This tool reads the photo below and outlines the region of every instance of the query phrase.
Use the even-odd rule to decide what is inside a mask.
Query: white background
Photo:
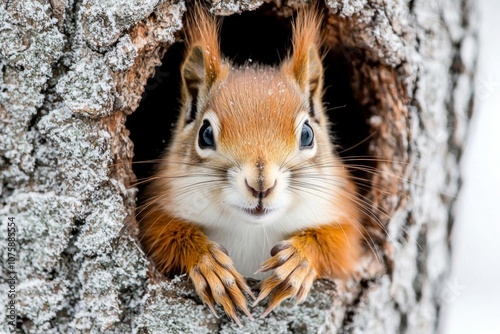
[[[442,332],[446,334],[500,334],[500,0],[470,0],[471,5],[480,5],[480,38],[479,67],[476,76],[476,95],[475,108],[462,165],[464,184],[455,209],[456,221],[453,233],[453,274],[447,287],[450,292],[444,307]]]

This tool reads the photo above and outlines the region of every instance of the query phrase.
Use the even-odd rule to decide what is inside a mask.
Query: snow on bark
[[[45,97],[43,91],[47,82],[52,75],[52,66],[62,54],[63,36],[55,26],[55,20],[51,18],[49,5],[36,2],[23,2],[15,1],[10,4],[7,10],[3,4],[0,13],[0,43],[2,78],[0,79],[2,84],[0,109],[2,129],[0,133],[0,166],[2,170],[0,177],[1,185],[14,188],[28,181],[29,174],[33,172],[35,161],[31,153],[33,149],[33,133],[25,130],[31,120],[35,116]]]
[[[396,1],[397,2],[379,0],[367,1],[344,1],[326,0],[327,4],[338,17],[342,19],[346,19],[345,23],[349,24],[349,29],[339,33],[348,35],[350,36],[342,36],[342,42],[347,42],[346,46],[361,48],[367,53],[367,58],[375,60],[380,63],[395,66],[400,64],[412,55],[412,49],[415,43],[413,39],[414,30],[409,25],[411,21],[411,13],[409,12],[407,3]]]
[[[367,255],[359,278],[343,286],[326,280],[317,281],[306,303],[296,306],[289,300],[268,317],[251,322],[244,318],[244,328],[238,328],[224,316],[215,319],[199,300],[185,276],[167,281],[155,276],[136,239],[134,215],[136,191],[129,186],[134,179],[131,167],[132,147],[125,124],[126,116],[137,108],[146,83],[169,46],[177,39],[186,7],[183,1],[26,0],[4,2],[0,7],[0,257],[0,306],[0,318],[5,319],[7,302],[7,217],[16,217],[18,249],[16,294],[19,332],[30,333],[316,333],[422,333],[435,331],[441,305],[446,302],[446,280],[450,259],[449,234],[453,219],[451,209],[460,184],[458,164],[470,115],[477,44],[475,21],[470,2],[459,0],[395,2],[376,0],[325,0],[329,8],[326,41],[343,46],[351,55],[352,89],[359,104],[369,112],[368,121],[375,135],[371,141],[370,152],[386,161],[379,161],[369,197],[374,207],[387,212],[378,214],[384,227],[368,225],[378,257]],[[213,1],[211,11],[221,16],[259,8],[264,1]],[[287,5],[295,9],[301,0],[275,1],[277,8],[287,15]],[[1,321],[0,332],[9,332],[8,323]],[[251,309],[256,316],[263,311],[263,304]]]
[[[81,4],[81,18],[83,22],[82,27],[83,38],[89,44],[92,49],[104,49],[114,44],[127,28],[150,15],[153,10],[158,4],[159,0],[134,0],[136,1],[124,0],[103,1],[97,0],[84,0]]]
[[[63,104],[74,113],[82,113],[91,116],[105,116],[112,112],[113,108],[115,85],[111,75],[109,67],[105,62],[104,57],[89,52],[88,56],[82,59],[72,67],[64,76],[60,78],[56,87],[56,91],[59,95],[64,97]]]
[[[213,0],[212,5],[211,11],[218,15],[230,15],[236,13],[240,13],[243,11],[249,11],[254,10],[261,6],[265,2],[261,0]]]

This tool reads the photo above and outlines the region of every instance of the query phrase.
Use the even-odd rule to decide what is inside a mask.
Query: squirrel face
[[[323,69],[318,49],[319,20],[312,12],[295,23],[293,37],[293,53],[278,67],[251,65],[236,67],[223,59],[219,48],[218,29],[214,19],[201,11],[191,19],[197,22],[188,22],[187,55],[181,69],[182,81],[182,104],[181,115],[164,165],[160,169],[160,179],[156,184],[156,193],[166,192],[173,194],[164,205],[184,219],[212,227],[227,219],[241,221],[255,225],[264,225],[278,221],[287,213],[294,212],[294,226],[299,227],[321,222],[323,216],[330,221],[339,211],[333,199],[343,197],[334,190],[351,187],[340,162],[333,153],[322,104]],[[305,170],[314,176],[306,181],[315,187],[315,196],[309,196],[306,183],[301,181]],[[318,195],[320,188],[328,189],[326,196]]]
[[[196,129],[194,151],[203,162],[211,165],[224,166],[227,170],[227,186],[220,189],[222,202],[226,204],[228,210],[243,220],[253,224],[262,224],[271,221],[284,212],[290,209],[294,195],[289,190],[291,173],[288,167],[292,165],[299,165],[315,157],[318,147],[317,141],[324,142],[326,138],[320,126],[310,115],[308,103],[298,85],[278,69],[242,67],[228,72],[228,76],[214,84],[205,104],[191,130],[189,126],[184,130],[191,133]]]

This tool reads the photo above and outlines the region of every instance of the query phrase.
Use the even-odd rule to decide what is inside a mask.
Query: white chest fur
[[[328,219],[334,216],[326,210],[317,209],[317,214],[311,216],[311,211],[301,206],[303,205],[297,205],[295,209],[291,209],[277,219],[266,224],[252,223],[237,214],[218,214],[217,224],[204,224],[204,230],[210,240],[214,241],[226,248],[238,271],[246,277],[251,277],[261,279],[269,275],[269,273],[254,275],[264,262],[271,257],[270,252],[273,247],[280,242],[290,238],[292,234],[302,229],[321,225],[330,221]]]
[[[255,275],[253,274],[260,268],[264,261],[270,258],[270,251],[277,243],[287,238],[287,233],[272,226],[254,226],[247,224],[238,223],[229,228],[208,230],[207,235],[209,239],[218,243],[226,248],[237,269],[243,276],[261,279],[268,275],[267,273]]]

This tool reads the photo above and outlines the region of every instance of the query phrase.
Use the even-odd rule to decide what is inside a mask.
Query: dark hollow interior
[[[134,160],[133,170],[139,182],[151,175],[155,164],[153,160],[158,159],[168,144],[178,115],[180,94],[180,67],[185,50],[183,42],[177,42],[169,48],[160,66],[156,70],[154,77],[150,78],[146,84],[141,102],[137,110],[128,117],[126,125],[130,132],[130,137],[134,144]],[[242,64],[251,59],[253,63],[277,65],[286,57],[287,51],[291,46],[291,19],[276,16],[269,7],[262,6],[260,10],[234,15],[224,18],[221,31],[221,46],[223,55],[237,64]],[[349,57],[341,46],[331,48],[324,59],[325,75],[325,90],[324,101],[332,126],[332,130],[340,155],[344,158],[364,156],[368,158],[368,145],[369,127],[366,121],[368,113],[356,103],[350,85],[351,69]],[[365,179],[367,175],[355,170],[354,175]],[[371,164],[356,160],[353,164],[371,165]],[[144,184],[139,185],[140,194]]]

